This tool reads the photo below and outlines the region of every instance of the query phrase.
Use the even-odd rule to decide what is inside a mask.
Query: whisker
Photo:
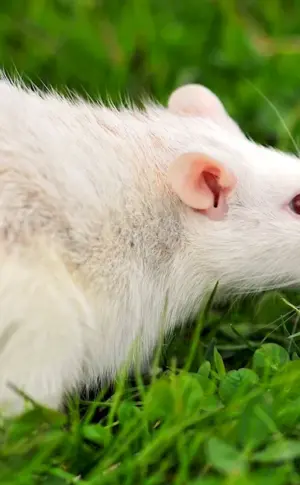
[[[297,153],[298,156],[300,151],[296,142],[294,138],[291,133],[291,132],[286,123],[280,114],[278,110],[274,104],[266,95],[249,80],[246,81],[249,82],[249,83],[256,91],[267,103],[269,106],[274,112],[275,113],[286,132],[290,139]]]

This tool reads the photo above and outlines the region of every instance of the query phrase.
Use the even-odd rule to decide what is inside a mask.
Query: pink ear
[[[211,91],[207,88],[203,86],[194,84],[178,87],[171,95],[168,102],[168,109],[175,114],[189,116],[200,116],[214,120],[215,122],[229,131],[244,137],[244,135],[238,126],[228,114],[219,98]]]
[[[208,117],[213,117],[218,114],[223,114],[225,111],[223,105],[217,96],[206,87],[194,84],[178,87],[171,95],[168,102],[168,107],[171,112],[178,114],[207,116]]]
[[[170,184],[174,191],[185,204],[193,209],[204,213],[209,217],[213,219],[220,219],[224,217],[227,209],[227,195],[232,191],[236,184],[236,180],[232,173],[228,171],[220,164],[214,160],[206,156],[199,153],[187,153],[177,158],[170,166],[168,175]]]

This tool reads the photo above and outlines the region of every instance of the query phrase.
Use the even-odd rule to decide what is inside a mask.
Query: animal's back
[[[16,399],[7,386],[7,380],[20,386],[42,403],[60,406],[64,394],[83,382],[89,383],[90,378],[112,378],[124,363],[136,343],[142,359],[147,359],[165,325],[170,328],[197,310],[202,296],[220,270],[208,237],[212,228],[216,228],[213,241],[217,252],[219,238],[232,232],[225,221],[222,232],[214,224],[183,205],[166,180],[166,174],[170,163],[183,153],[197,151],[233,163],[237,173],[244,170],[246,157],[256,147],[245,139],[230,137],[216,126],[197,117],[188,119],[171,114],[158,107],[149,107],[144,113],[129,109],[115,110],[77,100],[63,99],[52,93],[45,95],[0,82],[0,369],[0,407],[7,399],[13,411],[21,408],[22,400]],[[247,171],[247,184],[255,175],[254,171]]]
[[[160,140],[153,135],[142,115],[125,110],[119,113],[100,106],[92,106],[79,100],[70,101],[53,94],[43,95],[0,81],[0,234],[1,240],[0,263],[0,404],[8,401],[11,411],[20,409],[22,401],[15,398],[7,386],[8,381],[21,386],[26,382],[26,391],[42,402],[55,406],[60,404],[64,392],[71,391],[84,378],[112,376],[124,361],[136,338],[141,336],[146,357],[154,344],[160,322],[160,314],[166,295],[164,291],[156,291],[159,278],[157,258],[168,264],[176,239],[176,216],[160,224],[166,210],[166,201],[161,196],[158,179],[157,193],[153,192],[151,178],[156,177],[156,170],[149,169],[149,150],[152,142],[158,144],[157,149],[166,150]],[[149,327],[143,320],[152,316]]]

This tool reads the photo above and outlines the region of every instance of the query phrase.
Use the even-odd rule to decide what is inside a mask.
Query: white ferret
[[[13,384],[39,402],[55,408],[62,406],[63,396],[83,384],[113,379],[122,365],[127,362],[136,341],[144,363],[149,358],[164,325],[165,333],[197,312],[202,300],[218,281],[220,292],[245,292],[293,284],[300,281],[300,163],[297,158],[256,144],[246,138],[227,114],[217,97],[201,86],[183,86],[171,95],[168,109],[151,104],[142,111],[135,109],[114,109],[76,99],[64,99],[53,93],[43,94],[3,80],[0,86],[0,406],[4,413],[17,413],[23,410],[24,402],[8,385]]]

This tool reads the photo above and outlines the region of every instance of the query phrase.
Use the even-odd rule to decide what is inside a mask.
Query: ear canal
[[[228,194],[235,187],[235,177],[218,162],[204,155],[197,153],[187,153],[177,158],[170,166],[168,174],[170,184],[174,191],[185,204],[195,210],[206,211],[218,206],[221,198],[226,198]]]
[[[220,186],[219,181],[214,175],[209,172],[204,171],[203,175],[203,179],[204,177],[205,182],[210,189],[214,197],[214,202],[212,207],[217,208],[220,200],[220,194],[221,190]]]

